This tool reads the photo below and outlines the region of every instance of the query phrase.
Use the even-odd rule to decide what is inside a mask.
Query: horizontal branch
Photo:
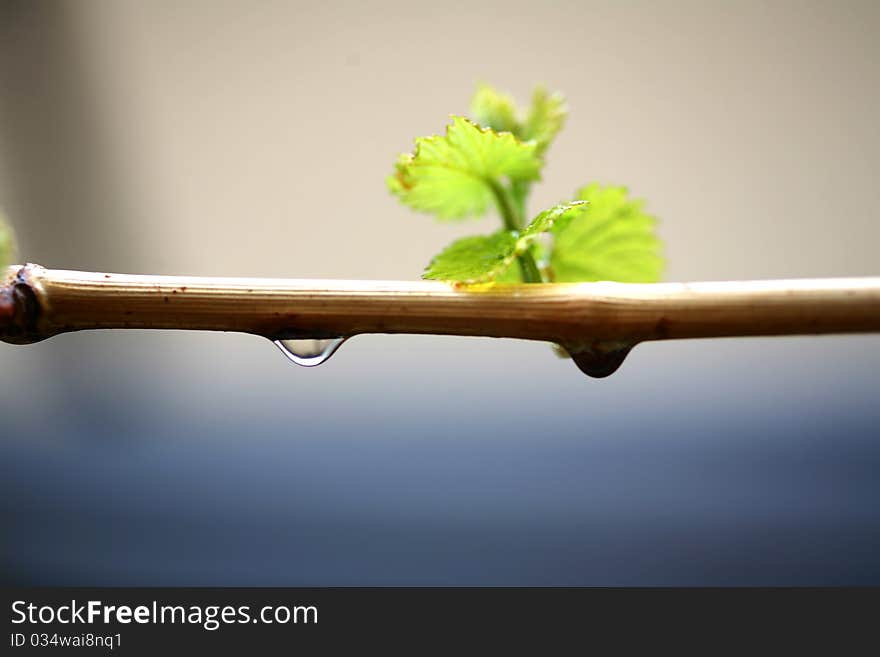
[[[642,341],[683,338],[861,332],[880,331],[880,278],[645,284],[598,283],[458,286],[437,282],[390,282],[148,276],[44,269],[36,264],[8,268],[5,288],[0,289],[0,339],[14,343],[35,342],[64,332],[91,329],[179,329],[248,332],[274,339],[343,336],[365,333],[412,333],[504,337],[557,342],[576,350],[601,345],[632,345]]]

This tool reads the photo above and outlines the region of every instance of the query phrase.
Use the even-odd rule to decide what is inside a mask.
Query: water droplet
[[[585,349],[578,351],[569,350],[572,359],[579,369],[590,377],[597,378],[605,378],[617,371],[631,351],[632,346],[624,346],[611,349],[603,349],[599,348]]]
[[[338,349],[347,338],[342,337],[323,339],[298,339],[276,340],[274,342],[286,357],[296,364],[305,367],[312,367],[320,365],[328,360]]]

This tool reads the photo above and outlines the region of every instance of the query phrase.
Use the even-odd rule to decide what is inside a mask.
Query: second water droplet
[[[308,367],[318,366],[327,361],[338,349],[347,338],[343,337],[322,339],[298,339],[276,340],[274,342],[286,357],[297,365]]]
[[[635,345],[622,343],[603,344],[594,342],[588,346],[574,346],[556,345],[557,355],[571,357],[577,367],[584,373],[593,378],[606,378],[617,371]]]
[[[607,352],[591,352],[587,351],[573,354],[571,356],[574,362],[581,371],[591,377],[596,378],[605,378],[616,372],[625,360],[630,351],[630,348],[623,348]]]

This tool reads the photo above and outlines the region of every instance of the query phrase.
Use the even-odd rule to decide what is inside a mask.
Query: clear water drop
[[[323,339],[297,339],[275,340],[274,343],[288,359],[298,365],[305,367],[314,367],[324,363],[333,355],[347,338],[342,337]]]

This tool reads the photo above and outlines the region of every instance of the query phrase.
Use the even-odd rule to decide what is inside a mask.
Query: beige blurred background
[[[857,275],[877,274],[880,143],[880,5],[876,2],[326,2],[245,2],[93,0],[50,2],[3,0],[0,11],[0,197],[18,231],[23,257],[48,266],[138,272],[352,278],[415,279],[434,252],[457,235],[494,229],[491,222],[440,225],[401,206],[386,192],[383,180],[398,152],[410,149],[413,137],[442,131],[448,114],[465,112],[476,81],[487,80],[525,100],[537,82],[565,92],[572,108],[568,125],[549,153],[545,179],[532,198],[532,211],[570,195],[577,186],[592,180],[627,184],[662,221],[671,280]]]

